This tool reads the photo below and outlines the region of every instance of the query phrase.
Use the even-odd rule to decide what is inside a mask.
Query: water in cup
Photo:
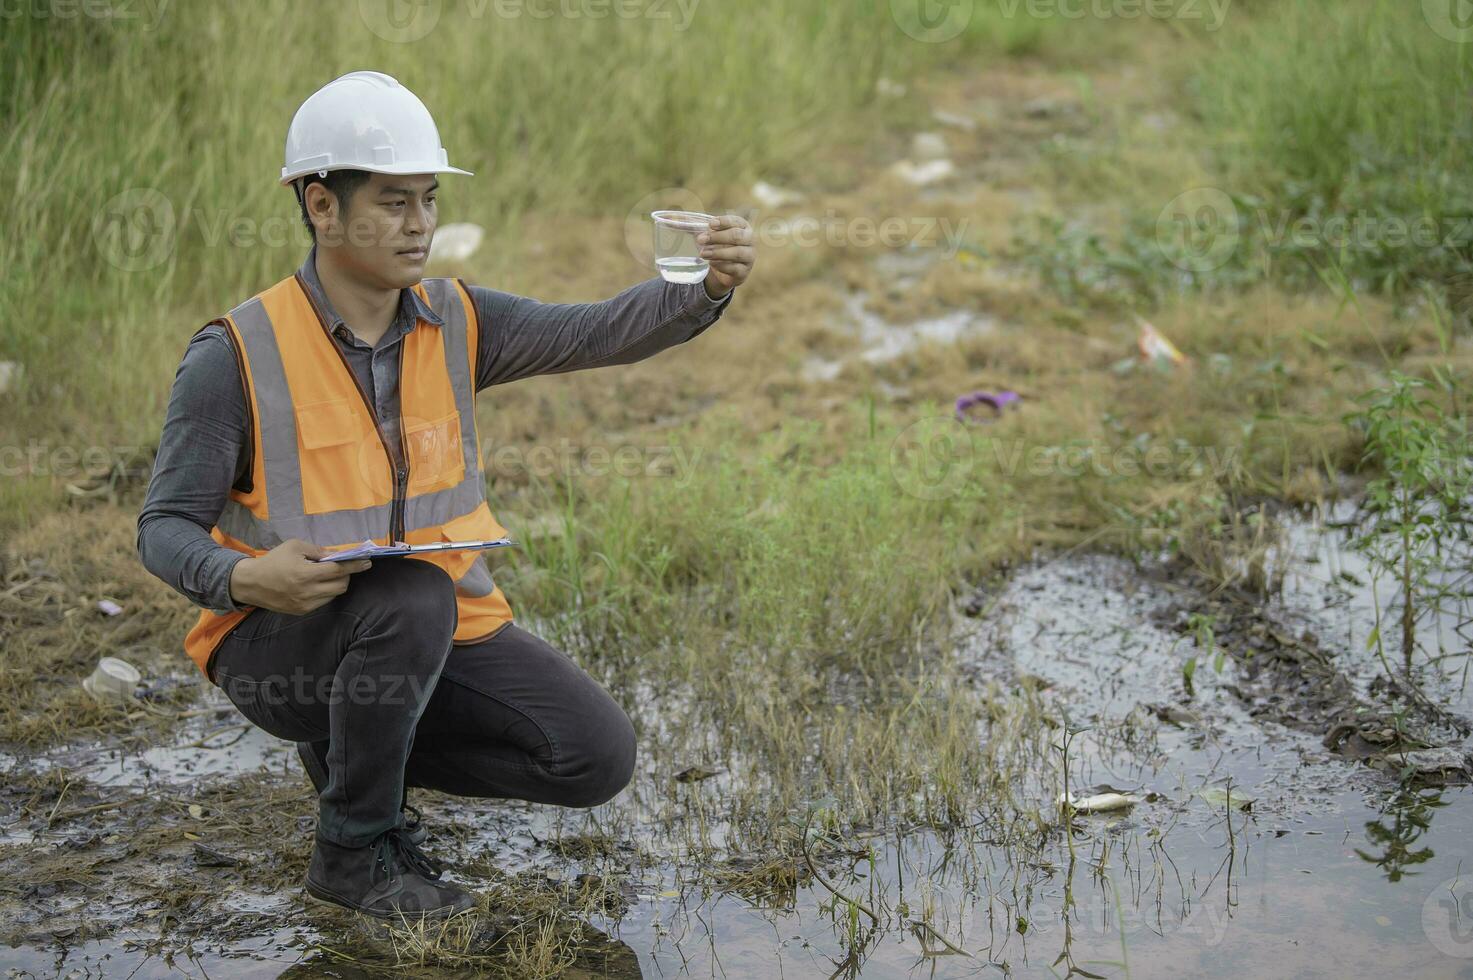
[[[654,224],[654,246],[657,268],[664,279],[672,283],[691,284],[703,282],[709,272],[709,262],[699,255],[700,246],[695,239],[696,234],[710,230],[711,215],[687,211],[656,211],[651,213]]]

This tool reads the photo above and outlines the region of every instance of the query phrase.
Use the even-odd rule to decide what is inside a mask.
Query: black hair
[[[315,171],[300,179],[297,193],[302,220],[315,242],[317,233],[305,206],[305,194],[307,187],[314,183],[319,183],[332,193],[338,202],[341,215],[345,215],[348,208],[348,203],[353,193],[370,179],[370,172],[354,169],[330,170],[324,178]]]

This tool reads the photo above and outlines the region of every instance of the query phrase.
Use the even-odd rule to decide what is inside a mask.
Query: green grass
[[[1455,43],[1432,30],[1420,4],[1391,0],[1285,0],[1248,16],[1235,17],[1193,79],[1199,121],[1214,146],[1229,189],[1253,215],[1250,222],[1261,236],[1259,210],[1271,223],[1268,253],[1304,270],[1299,258],[1321,268],[1338,265],[1364,288],[1398,295],[1426,279],[1448,286],[1473,268],[1473,226],[1463,227],[1473,208],[1467,177],[1473,158],[1473,105],[1467,94],[1473,81],[1473,57],[1464,43]],[[1276,223],[1305,217],[1318,226],[1337,216],[1358,219],[1366,230],[1341,250],[1333,228],[1324,237],[1331,243],[1281,241]],[[1393,222],[1413,223],[1421,220],[1453,241],[1399,242]]]
[[[688,19],[670,3],[670,19],[502,16],[517,5],[462,1],[428,5],[440,16],[426,36],[401,44],[371,31],[357,3],[311,13],[282,0],[245,4],[177,0],[150,20],[148,4],[133,5],[134,18],[31,16],[7,18],[0,42],[0,245],[0,358],[25,362],[29,380],[8,421],[24,431],[54,431],[64,417],[101,439],[153,439],[168,377],[194,328],[292,270],[309,244],[290,192],[276,183],[287,124],[304,97],[340,73],[370,67],[396,75],[431,107],[453,162],[477,176],[447,179],[441,219],[478,221],[492,232],[491,262],[514,262],[525,213],[623,216],[651,191],[682,185],[709,195],[763,177],[801,175],[816,148],[862,124],[882,76],[904,79],[924,65],[985,52],[1036,50],[1048,26],[1027,18],[997,19],[980,10],[963,36],[948,44],[921,44],[899,30],[887,2],[762,4],[696,3]]]

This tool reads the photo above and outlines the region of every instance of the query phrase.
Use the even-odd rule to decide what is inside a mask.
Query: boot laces
[[[390,879],[407,869],[431,880],[440,879],[444,867],[436,860],[425,853],[409,839],[401,828],[393,828],[380,835],[376,843],[376,859]]]

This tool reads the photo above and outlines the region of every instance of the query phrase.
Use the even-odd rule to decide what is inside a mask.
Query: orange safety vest
[[[507,534],[487,506],[475,410],[474,381],[479,324],[472,299],[459,279],[426,279],[412,288],[443,321],[440,326],[422,318],[404,338],[400,355],[401,447],[406,470],[396,474],[380,422],[305,285],[296,274],[263,291],[218,320],[230,333],[246,393],[252,458],[248,487],[233,486],[211,536],[220,544],[257,557],[289,538],[302,538],[333,552],[372,540],[379,544],[491,539]],[[454,582],[459,622],[452,638],[458,644],[484,639],[513,620],[509,604],[490,574],[483,551],[454,551],[408,556],[442,566]],[[185,650],[210,680],[213,655],[225,636],[256,607],[224,613],[204,609],[184,640]]]

